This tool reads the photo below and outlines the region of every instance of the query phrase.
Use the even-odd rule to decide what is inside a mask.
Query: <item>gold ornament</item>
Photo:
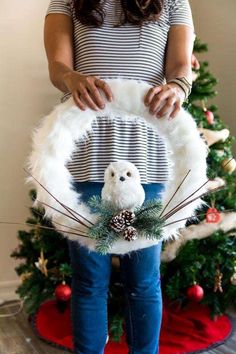
[[[40,257],[38,258],[38,262],[35,262],[36,267],[47,277],[48,275],[48,271],[46,267],[48,260],[44,258],[44,254],[42,248],[40,252]]]
[[[222,285],[222,283],[223,273],[221,273],[219,267],[218,267],[216,271],[215,280],[214,288],[214,292],[219,291],[219,292],[223,292]]]
[[[21,274],[21,278],[22,282],[23,282],[29,278],[31,277],[32,273],[33,272],[23,272],[25,273]]]
[[[236,168],[236,160],[233,158],[227,158],[223,160],[221,164],[223,168],[224,171],[230,173],[230,174],[234,172]]]

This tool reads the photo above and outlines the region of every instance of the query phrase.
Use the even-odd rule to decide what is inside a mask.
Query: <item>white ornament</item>
[[[144,98],[151,87],[147,82],[125,79],[110,79],[106,82],[110,85],[114,98],[112,102],[107,102],[104,110],[97,111],[87,108],[84,112],[75,105],[72,97],[65,102],[57,105],[50,114],[42,119],[33,134],[33,149],[28,160],[28,171],[60,201],[78,213],[95,223],[99,219],[99,215],[92,212],[88,205],[80,200],[80,196],[73,185],[73,178],[66,167],[67,162],[71,160],[73,151],[77,148],[76,141],[84,138],[88,131],[92,129],[91,124],[100,115],[107,115],[112,119],[118,115],[127,120],[144,119],[149,126],[164,139],[169,152],[170,170],[169,177],[160,196],[163,206],[165,207],[188,171],[191,171],[165,210],[165,214],[199,188],[207,180],[206,173],[207,166],[206,162],[207,152],[206,144],[200,136],[194,118],[182,107],[174,119],[168,120],[168,116],[157,118],[149,113],[149,107],[144,106]],[[68,234],[68,228],[55,223],[58,223],[87,232],[85,227],[81,226],[74,220],[45,205],[45,216],[51,218],[56,228],[63,230],[63,234],[70,239],[76,239],[81,244],[86,246],[95,251],[96,241],[90,238]],[[121,239],[117,240],[110,249],[108,253],[119,254],[124,254],[131,251],[157,244],[160,240],[146,239],[146,236],[139,235],[138,239],[131,242]],[[37,197],[33,204],[34,207],[39,206],[41,201],[65,213],[65,209],[31,177],[27,177],[27,182],[31,181],[36,189]],[[194,202],[184,207],[169,218],[167,223],[195,215],[195,209],[207,204],[198,197]],[[176,239],[179,237],[178,229],[185,226],[186,219],[164,227],[162,240]],[[207,190],[205,186],[192,196],[197,197]]]
[[[118,210],[123,209],[133,210],[134,208],[143,204],[145,197],[145,193],[143,188],[141,184],[139,171],[136,166],[132,163],[128,161],[120,160],[109,164],[105,171],[104,178],[104,185],[102,191],[102,199],[111,202]]]
[[[225,180],[223,180],[223,179],[219,177],[215,177],[213,180],[209,180],[207,184],[207,189],[210,190],[223,186],[226,184]]]
[[[200,128],[197,129],[204,135],[204,136],[207,142],[208,146],[210,146],[214,144],[219,141],[225,142],[229,136],[230,135],[230,131],[227,129],[223,129],[218,131],[214,131],[210,129]]]
[[[234,272],[230,279],[232,285],[236,285],[236,267],[234,267]]]

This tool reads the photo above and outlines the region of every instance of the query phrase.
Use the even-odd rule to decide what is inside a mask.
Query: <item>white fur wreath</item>
[[[33,132],[33,148],[27,162],[29,172],[59,200],[72,209],[95,223],[100,216],[92,212],[88,206],[79,199],[81,195],[76,192],[73,185],[73,178],[66,167],[67,162],[71,160],[72,154],[76,147],[75,142],[84,137],[91,128],[91,123],[99,114],[109,115],[111,119],[119,114],[126,119],[133,119],[138,116],[146,120],[147,124],[153,128],[164,140],[169,152],[168,157],[171,163],[170,176],[161,195],[163,207],[167,204],[188,171],[191,171],[167,207],[165,213],[181,202],[200,187],[207,180],[206,173],[207,166],[206,162],[207,148],[200,135],[193,117],[187,111],[182,108],[174,119],[168,120],[166,116],[159,119],[149,113],[149,109],[143,103],[144,97],[151,86],[147,83],[139,80],[119,79],[109,79],[108,82],[113,93],[114,98],[112,102],[107,102],[105,109],[97,113],[89,108],[85,111],[80,110],[74,103],[72,97],[63,103],[58,104],[49,115],[43,118]],[[58,223],[74,228],[78,228],[78,223],[45,205],[45,216],[51,218],[55,228],[63,230],[63,235],[78,242],[91,250],[95,250],[95,240],[85,237],[67,234],[68,228],[58,225]],[[114,254],[123,254],[135,250],[157,244],[160,240],[147,239],[141,236],[136,240],[129,242],[123,239],[117,240],[108,252]],[[62,206],[31,177],[27,177],[27,182],[32,182],[36,188],[37,198],[34,203],[34,207],[43,202],[65,213]],[[199,198],[174,214],[168,219],[168,223],[194,215],[195,210],[206,203]],[[184,227],[186,220],[164,227],[162,240],[176,239],[179,237],[178,229]],[[206,191],[205,186],[192,196],[197,196]],[[86,231],[85,227],[79,226],[80,230]]]

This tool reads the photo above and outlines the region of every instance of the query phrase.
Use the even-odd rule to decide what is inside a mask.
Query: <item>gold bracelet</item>
[[[192,83],[189,82],[187,78],[188,77],[183,76],[185,77],[175,78],[182,81],[186,83],[187,85],[192,86]]]
[[[178,78],[173,78],[173,80],[178,80],[186,84],[187,86],[192,87],[192,83],[190,83],[186,77],[176,77]],[[170,82],[172,80],[171,78]]]
[[[167,83],[169,83],[173,82],[180,86],[182,88],[185,94],[185,99],[186,101],[191,92],[192,86],[188,81],[186,77],[180,77],[182,78],[177,78],[169,80]]]
[[[175,78],[177,79],[172,79],[168,81],[168,83],[170,82],[174,82],[178,83],[177,82],[181,83],[184,87],[186,87],[187,92],[191,93],[190,92],[192,87],[192,85],[191,85],[187,82],[186,81],[179,78]]]
[[[185,101],[188,96],[188,92],[186,86],[181,83],[183,82],[178,81],[173,79],[173,80],[168,81],[168,85],[170,83],[174,83],[178,85],[183,91],[185,95],[185,97],[184,99]]]

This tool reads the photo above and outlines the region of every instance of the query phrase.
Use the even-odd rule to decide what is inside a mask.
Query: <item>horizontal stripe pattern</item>
[[[97,175],[101,176],[99,181],[102,182],[105,169],[109,162],[120,160],[128,160],[132,162],[136,165],[140,172],[142,183],[154,183],[161,182],[165,182],[168,177],[168,161],[166,157],[167,152],[162,140],[150,127],[148,127],[143,119],[139,118],[139,124],[136,120],[128,121],[120,120],[118,116],[113,120],[109,119],[105,116],[99,116],[92,124],[92,130],[88,132],[85,137],[76,143],[77,147],[72,156],[71,161],[67,163],[67,167],[76,180],[78,175],[80,181],[94,180],[98,181]]]
[[[103,79],[119,78],[143,80],[154,86],[165,84],[164,69],[164,64],[166,45],[170,26],[176,24],[184,24],[194,28],[191,10],[188,0],[166,0],[160,19],[153,22],[146,22],[140,26],[127,23],[119,27],[114,27],[122,13],[120,2],[116,0],[108,0],[104,2],[104,10],[106,14],[102,27],[85,26],[76,19],[73,1],[69,0],[51,0],[45,15],[56,13],[62,13],[72,17],[74,32],[74,69],[86,75],[98,75]],[[148,126],[144,120],[140,118],[133,121],[125,121],[120,117],[116,117],[112,120],[105,116],[100,116],[92,123],[92,131],[88,133],[86,137],[76,143],[76,148],[67,165],[68,169],[76,181],[92,181],[103,182],[104,171],[110,162],[118,160],[128,160],[134,163],[139,169],[142,183],[164,183],[169,177],[169,165],[166,146],[162,138]],[[61,97],[61,102],[65,102],[71,95],[67,93]]]

